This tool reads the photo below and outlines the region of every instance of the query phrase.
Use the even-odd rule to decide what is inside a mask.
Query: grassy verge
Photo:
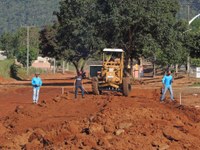
[[[42,69],[35,68],[31,67],[29,68],[29,72],[27,75],[27,69],[18,65],[14,64],[14,60],[10,60],[8,59],[6,60],[0,60],[0,76],[4,78],[13,78],[19,80],[24,80],[29,79],[31,75],[35,74],[35,72],[38,72],[42,74],[53,73],[53,71],[50,71],[50,72],[46,70]],[[68,67],[70,71],[75,71],[75,67],[71,64],[69,64]]]
[[[200,82],[196,82],[192,85],[195,86],[200,86]]]
[[[4,77],[5,78],[10,78],[10,68],[14,62],[14,60],[0,60],[0,76]]]

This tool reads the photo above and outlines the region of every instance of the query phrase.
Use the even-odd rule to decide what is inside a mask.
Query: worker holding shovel
[[[77,98],[78,92],[79,87],[81,89],[82,97],[83,99],[84,97],[84,90],[82,80],[82,76],[81,72],[78,72],[78,76],[77,74],[76,79],[74,83],[75,89],[75,99]]]

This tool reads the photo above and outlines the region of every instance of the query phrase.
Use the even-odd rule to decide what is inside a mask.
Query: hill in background
[[[28,25],[41,26],[49,24],[51,24],[56,18],[57,17],[53,16],[53,12],[58,10],[59,6],[59,1],[61,0],[22,0],[24,1],[18,0],[1,0],[0,3],[0,34],[1,34],[6,31],[14,31],[18,28],[22,26]]]
[[[22,26],[28,25],[32,25],[40,27],[49,24],[53,24],[51,23],[57,19],[54,15],[53,17],[53,12],[59,10],[59,1],[62,1],[60,0],[10,0],[1,0],[0,3],[0,35],[4,32],[13,31]],[[187,20],[188,18],[188,3],[190,7],[189,19],[190,18],[191,19],[194,15],[198,14],[200,9],[200,0],[179,0],[180,2],[181,8],[180,6],[180,11],[177,16],[178,19],[183,19]]]

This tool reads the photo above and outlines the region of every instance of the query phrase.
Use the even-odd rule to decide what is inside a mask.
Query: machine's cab
[[[124,64],[124,51],[121,49],[114,49],[107,48],[103,49],[103,61],[101,75],[102,78],[104,83],[112,83],[117,85],[122,83],[123,74]]]

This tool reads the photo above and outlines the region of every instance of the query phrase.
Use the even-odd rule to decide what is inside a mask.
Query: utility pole
[[[187,72],[189,76],[190,70],[190,54],[188,52],[187,61]],[[188,9],[187,13],[188,19],[187,17],[188,21],[188,30],[189,28],[190,14],[190,5],[188,3],[187,7],[187,11]]]
[[[30,49],[29,51],[30,46],[29,37],[30,36],[29,33],[30,28],[31,27],[27,26],[27,76],[29,73],[29,53]]]
[[[30,48],[30,29],[31,27],[35,27],[36,26],[31,26],[25,25],[27,26],[23,26],[21,27],[25,27],[27,31],[27,36],[26,40],[27,46],[26,44],[27,52],[26,56],[27,55],[26,65],[27,75],[29,74],[29,60],[30,56],[29,58]]]
[[[189,25],[190,17],[190,5],[188,3],[187,8],[187,15],[188,23]]]

